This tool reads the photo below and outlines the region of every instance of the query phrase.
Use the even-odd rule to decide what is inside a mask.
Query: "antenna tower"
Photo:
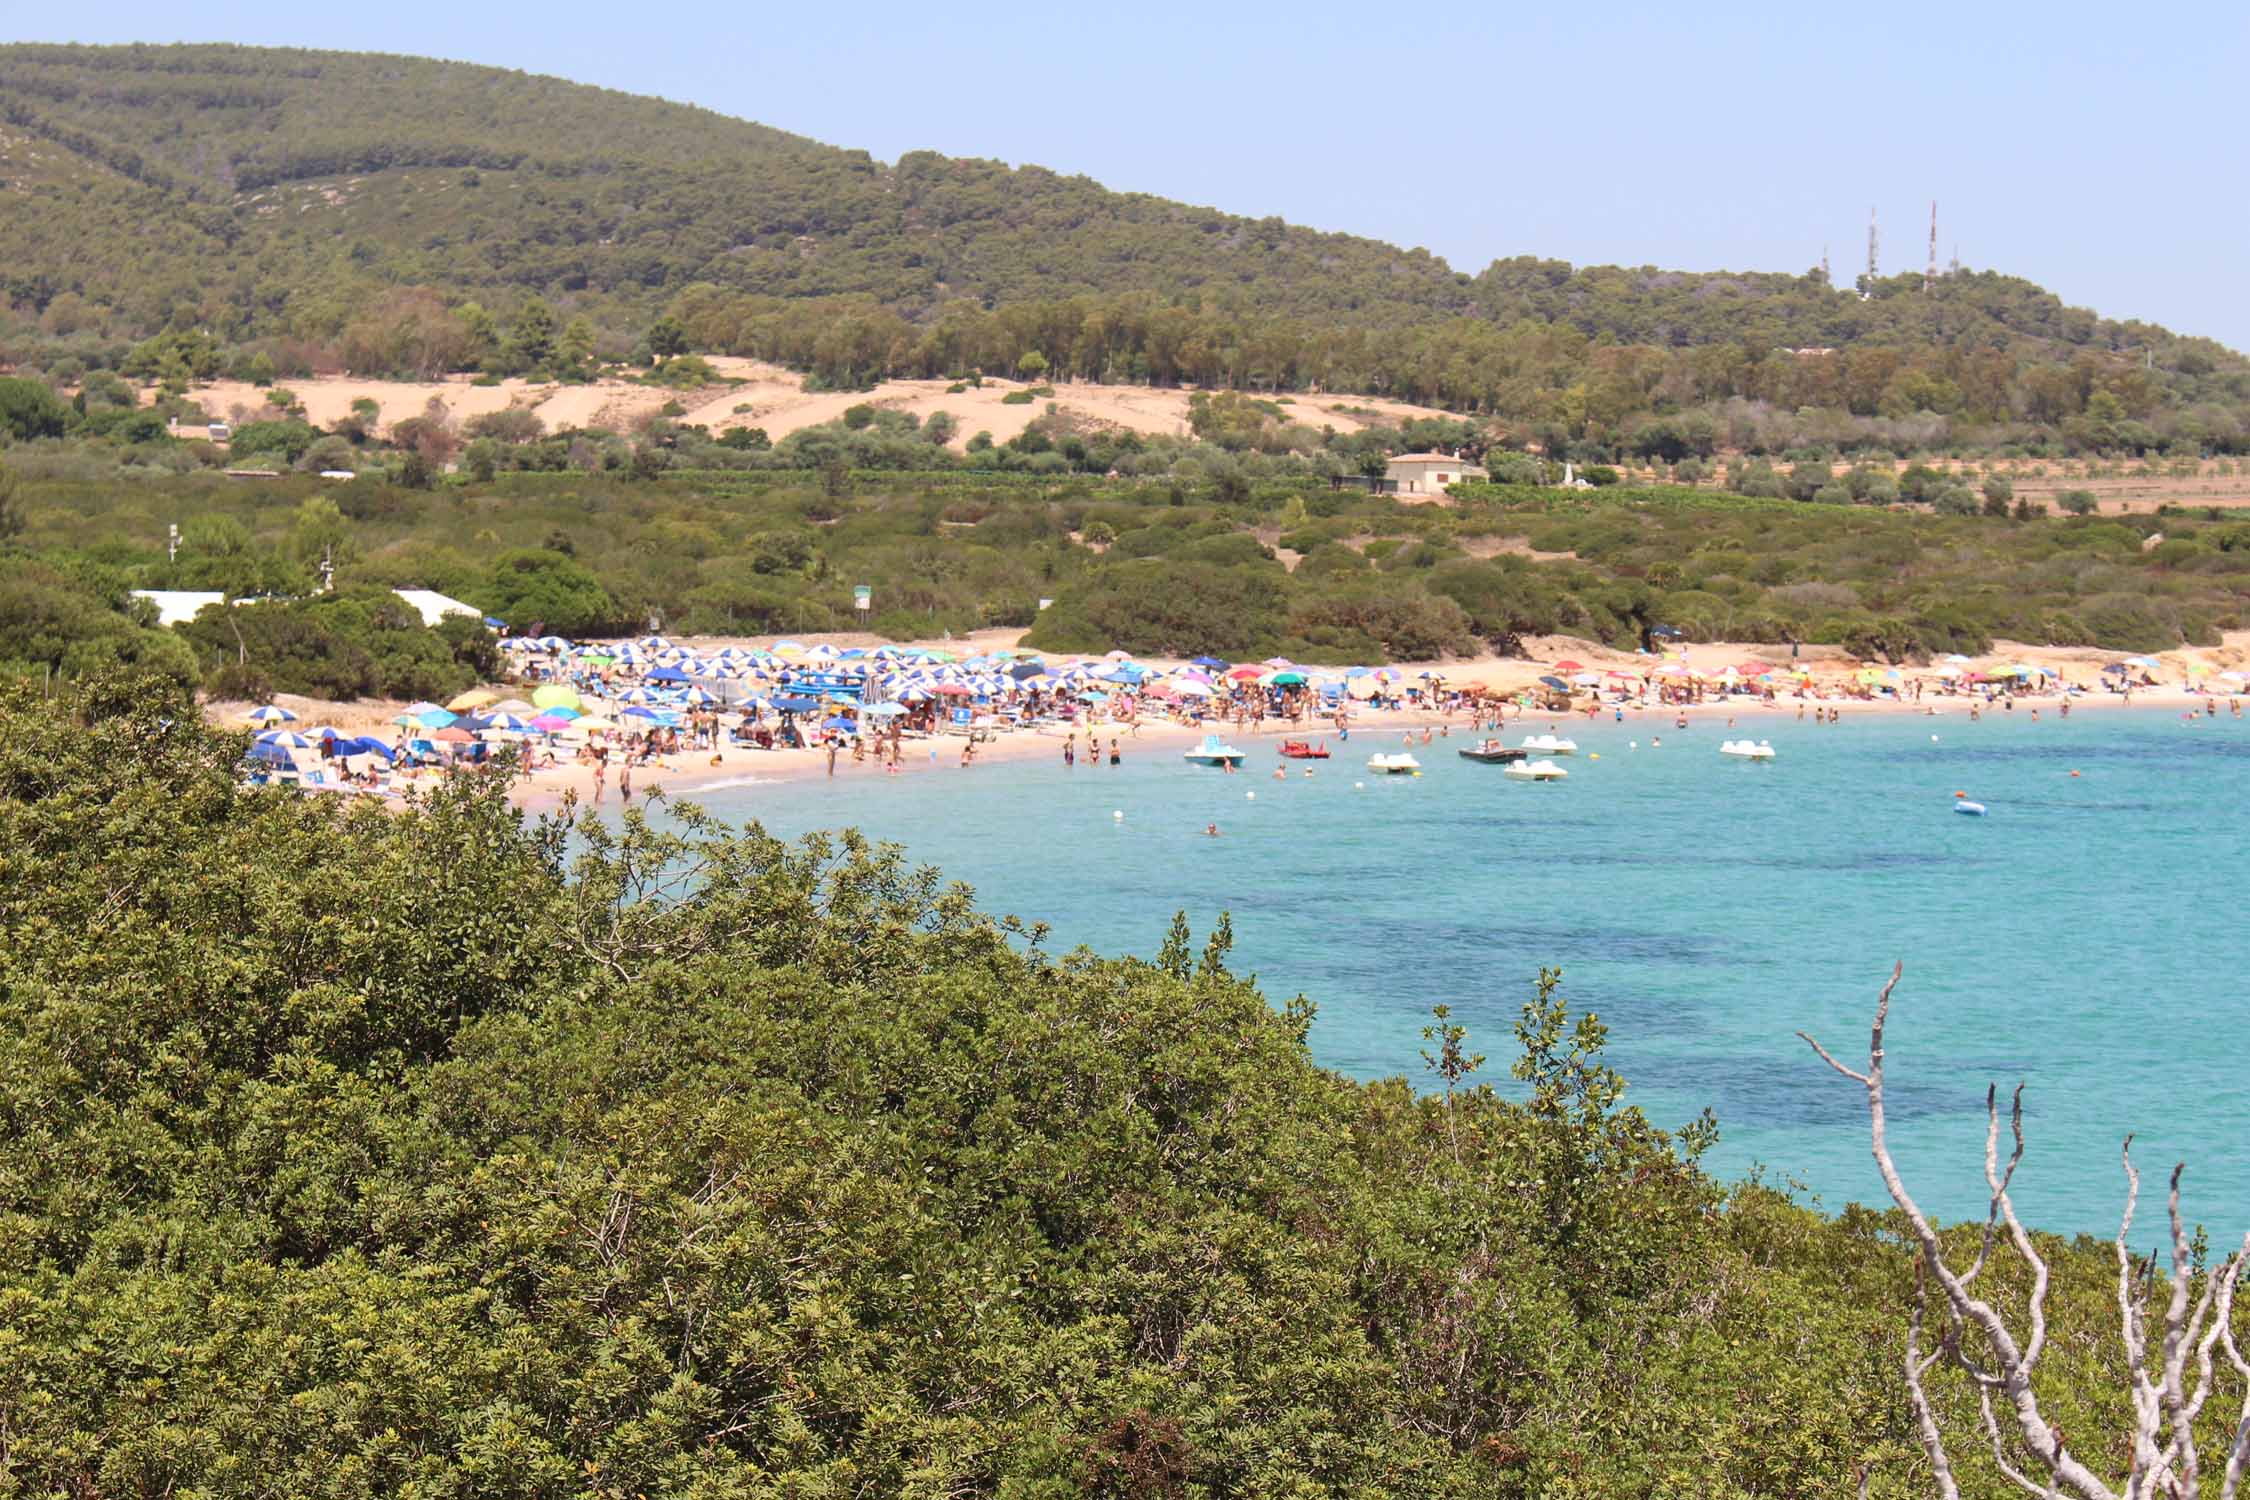
[[[1871,207],[1868,240],[1867,278],[1871,283],[1878,277],[1879,230],[1876,210]]]
[[[1934,199],[1931,205],[1931,213],[1927,263],[1925,275],[1925,292],[1928,293],[1932,288],[1937,275],[1937,204]]]
[[[1832,280],[1829,251],[1829,247],[1824,243],[1820,267],[1821,275],[1823,282],[1832,285]]]

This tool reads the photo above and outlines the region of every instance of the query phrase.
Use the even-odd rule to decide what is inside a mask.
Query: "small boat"
[[[1418,773],[1421,768],[1419,762],[1409,753],[1402,752],[1397,754],[1378,754],[1371,757],[1367,764],[1368,770],[1382,774],[1399,774]]]
[[[1457,751],[1461,757],[1488,764],[1505,764],[1526,759],[1530,753],[1525,749],[1506,746],[1498,739],[1487,739],[1475,745],[1461,748]]]
[[[1280,756],[1286,759],[1304,760],[1325,759],[1330,758],[1330,753],[1326,748],[1324,742],[1317,747],[1307,742],[1296,740],[1282,742],[1279,751]]]
[[[1558,781],[1567,778],[1568,772],[1550,760],[1520,761],[1506,765],[1501,773],[1508,778],[1531,781]]]
[[[1769,742],[1744,739],[1724,741],[1719,748],[1721,754],[1744,759],[1765,761],[1774,759],[1776,754]]]
[[[1984,804],[1964,799],[1956,799],[1953,804],[1953,811],[1958,814],[1977,817],[1987,816],[1987,809]]]
[[[1246,753],[1226,743],[1219,735],[1208,734],[1195,746],[1182,752],[1183,758],[1193,764],[1219,766],[1239,766],[1245,758]]]
[[[1526,752],[1547,755],[1573,755],[1578,748],[1574,740],[1550,734],[1542,734],[1530,736],[1523,740],[1521,748]]]

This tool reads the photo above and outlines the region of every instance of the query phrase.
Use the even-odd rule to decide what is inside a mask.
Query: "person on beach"
[[[827,742],[826,749],[826,774],[832,779],[835,773],[838,753],[838,748],[835,738],[831,735]]]
[[[1118,737],[1113,735],[1110,740],[1108,761],[1111,766],[1118,766],[1121,762],[1120,745]]]
[[[1062,754],[1063,762],[1068,769],[1074,767],[1076,758],[1075,741],[1075,734],[1067,735]]]
[[[1207,825],[1206,829],[1204,830],[1205,836],[1215,838],[1220,836],[1220,831],[1215,822]]]
[[[619,792],[622,805],[630,805],[632,793],[630,764],[621,767],[619,781]]]
[[[604,799],[606,775],[606,768],[603,762],[597,758],[594,763],[593,772],[593,804],[600,807]]]

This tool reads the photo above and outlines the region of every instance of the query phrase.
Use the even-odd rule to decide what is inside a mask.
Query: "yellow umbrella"
[[[615,722],[597,715],[588,715],[575,720],[571,727],[576,730],[590,732],[599,731],[605,732],[617,730],[617,726]]]
[[[448,702],[446,706],[449,711],[459,713],[488,705],[496,701],[496,693],[481,689],[475,689],[463,693]]]
[[[539,708],[562,707],[576,709],[582,706],[580,697],[576,689],[566,684],[552,683],[539,687],[532,695],[532,703]]]

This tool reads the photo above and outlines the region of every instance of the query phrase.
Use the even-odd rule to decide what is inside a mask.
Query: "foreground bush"
[[[1228,969],[1225,919],[1198,951],[1180,922],[1152,962],[1047,953],[1039,930],[978,914],[967,892],[849,835],[789,845],[680,814],[677,833],[524,822],[490,788],[466,786],[398,815],[235,786],[240,739],[207,731],[185,701],[148,682],[100,681],[67,699],[0,696],[0,1431],[10,1488],[24,1493],[262,1495],[1795,1495],[1928,1493],[1896,1370],[1911,1275],[1892,1219],[1823,1219],[1755,1186],[1724,1193],[1694,1165],[1709,1124],[1669,1137],[1624,1105],[1592,1018],[1569,1019],[1549,980],[1523,1009],[1512,1097],[1479,1086],[1457,1030],[1433,1028],[1433,1090],[1349,1082],[1310,1063],[1303,1001],[1278,1011]],[[2062,1331],[2103,1306],[2102,1259],[2059,1247],[2054,1409],[2087,1441],[2117,1414],[2091,1394],[2103,1351]],[[1973,1395],[1943,1387],[1948,1421],[1974,1423]],[[2013,1295],[2018,1267],[1994,1263],[1989,1294]]]

